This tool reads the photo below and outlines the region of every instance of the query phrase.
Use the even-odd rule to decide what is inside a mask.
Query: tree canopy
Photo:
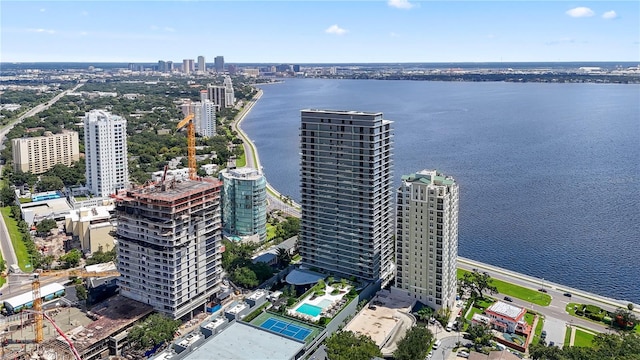
[[[414,326],[406,332],[405,336],[397,343],[397,348],[393,354],[395,360],[405,360],[424,359],[428,353],[431,347],[431,343],[433,340],[433,334],[427,328],[420,326]]]
[[[566,347],[561,349],[555,346],[549,347],[542,344],[532,344],[529,348],[529,352],[532,359],[537,360],[640,360],[640,334],[634,333],[602,333],[595,336],[592,342],[593,346],[589,348],[579,347]]]
[[[45,234],[49,233],[49,231],[57,227],[57,224],[55,220],[51,219],[45,219],[36,224],[36,229],[37,233],[41,234]]]
[[[133,327],[130,331],[128,337],[133,347],[137,349],[145,349],[150,348],[163,342],[172,340],[175,333],[181,324],[180,320],[174,320],[160,314],[153,314],[140,324]]]
[[[476,268],[471,272],[464,272],[463,277],[458,280],[458,285],[460,289],[470,292],[472,298],[483,298],[483,292],[486,291],[491,294],[496,294],[498,291],[496,287],[492,285],[492,279],[487,272],[479,272]]]
[[[376,356],[381,357],[382,355],[380,350],[370,337],[360,334],[356,334],[350,331],[339,331],[330,336],[325,342],[327,356],[329,360],[369,360]]]

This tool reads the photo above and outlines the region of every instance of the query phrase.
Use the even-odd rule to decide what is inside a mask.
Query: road
[[[563,346],[566,325],[578,325],[597,332],[605,333],[609,331],[607,326],[569,315],[565,310],[568,303],[594,304],[609,311],[613,311],[617,308],[626,308],[627,303],[619,300],[612,299],[565,286],[553,283],[498,267],[459,257],[458,262],[458,267],[467,270],[476,268],[480,271],[486,271],[493,278],[536,290],[541,288],[545,289],[552,299],[550,305],[546,307],[533,304],[513,297],[513,304],[531,309],[545,315],[545,324],[543,329],[547,331],[547,342],[553,341],[557,345]],[[495,297],[499,299],[503,298],[505,294],[496,294]],[[567,292],[572,294],[571,298],[563,295]]]
[[[7,133],[17,124],[21,122],[25,119],[47,109],[58,101],[68,93],[73,92],[85,84],[81,82],[71,89],[64,91],[57,95],[46,103],[37,105],[31,109],[20,115],[17,119],[0,130],[0,144],[2,144]],[[0,242],[0,250],[8,268],[13,264],[18,264],[17,258],[14,251],[6,225],[2,216],[0,216]],[[2,165],[0,165],[0,174],[2,174]]]
[[[246,161],[246,166],[251,168],[258,169],[262,172],[262,167],[260,163],[259,156],[257,149],[249,137],[242,129],[240,125],[246,116],[257,102],[263,96],[263,90],[259,89],[255,97],[250,100],[236,117],[231,127],[239,134],[243,141],[243,145]],[[268,198],[268,210],[279,210],[290,216],[299,217],[301,216],[300,209],[300,205],[291,200],[288,204],[281,200],[282,195],[267,182]]]

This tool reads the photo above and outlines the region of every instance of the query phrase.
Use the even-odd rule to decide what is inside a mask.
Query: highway
[[[84,85],[83,81],[71,89],[66,90],[57,95],[46,103],[39,104],[24,113],[11,123],[0,130],[0,145],[4,142],[5,137],[10,130],[17,124],[23,121],[23,120],[49,108],[67,94],[67,93],[76,91],[79,88]],[[18,263],[4,219],[1,215],[0,217],[0,250],[6,263],[7,269],[12,265]],[[2,174],[2,165],[0,165],[0,174]]]

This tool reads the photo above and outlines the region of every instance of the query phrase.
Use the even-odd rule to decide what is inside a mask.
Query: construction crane
[[[27,310],[24,312],[33,313],[37,316],[39,315],[47,319],[52,325],[58,333],[58,334],[62,336],[69,346],[76,360],[82,360],[80,355],[73,344],[73,342],[66,335],[62,330],[55,322],[52,318],[43,311]]]
[[[77,277],[82,278],[93,277],[120,276],[119,271],[107,271],[91,272],[83,270],[71,270],[49,271],[42,271],[42,270],[33,274],[34,276],[32,283],[33,303],[33,310],[35,318],[35,342],[40,343],[44,340],[43,323],[43,319],[45,315],[42,308],[42,304],[40,276],[61,277]]]
[[[186,126],[187,126],[187,134],[188,156],[189,177],[192,181],[196,179],[196,166],[195,133],[194,114],[190,112],[177,126],[178,131]]]

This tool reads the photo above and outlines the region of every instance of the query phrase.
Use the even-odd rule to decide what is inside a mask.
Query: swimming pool
[[[297,312],[308,315],[314,317],[318,316],[321,312],[322,312],[323,308],[317,306],[311,305],[307,303],[303,303],[303,304],[299,306],[296,310],[296,312]]]
[[[325,308],[332,304],[333,301],[328,299],[322,299],[318,304],[318,306],[324,309]]]

